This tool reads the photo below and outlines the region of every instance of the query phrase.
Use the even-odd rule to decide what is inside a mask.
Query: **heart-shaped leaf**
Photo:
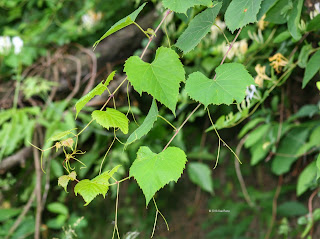
[[[193,99],[205,105],[206,107],[210,104],[217,104],[215,105],[224,104],[231,105],[235,99],[239,103],[243,100],[246,94],[246,88],[250,85],[255,83],[252,77],[247,71],[243,65],[238,63],[228,63],[220,66],[216,68],[216,74],[217,76],[215,80],[210,79],[201,73],[197,72],[190,74],[188,79],[186,83],[186,90],[189,96]]]
[[[154,61],[150,64],[143,61],[137,56],[132,56],[126,61],[124,71],[127,73],[128,79],[138,93],[146,92],[151,95],[156,99],[166,106],[174,113],[178,99],[179,90],[180,86],[180,82],[185,80],[185,72],[182,63],[180,62],[178,54],[173,50],[169,48],[161,47],[157,51]]]
[[[184,151],[176,147],[169,147],[164,151],[158,154],[154,153],[146,146],[141,146],[137,153],[137,157],[130,169],[130,177],[135,177],[146,198],[146,205],[147,205],[155,193],[171,181],[177,181],[180,177],[187,161]]]

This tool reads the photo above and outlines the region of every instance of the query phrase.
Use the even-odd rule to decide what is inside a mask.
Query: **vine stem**
[[[142,59],[144,56],[148,48],[154,37],[167,17],[172,11],[170,10],[168,10],[165,14],[163,18],[160,23],[156,29],[154,33],[155,34],[150,37],[148,42],[140,57]]]
[[[187,122],[190,118],[198,109],[201,105],[201,103],[200,102],[188,116],[178,129],[175,132],[175,133],[169,141],[162,151],[164,151],[170,144],[177,135],[182,128]],[[243,28],[240,28],[237,33],[237,34],[232,42],[229,47],[222,60],[220,64],[221,65],[223,64],[227,56],[227,55],[232,48],[240,33],[242,29]],[[169,10],[163,20],[165,19],[168,14]],[[216,77],[216,73],[213,79],[214,81]]]

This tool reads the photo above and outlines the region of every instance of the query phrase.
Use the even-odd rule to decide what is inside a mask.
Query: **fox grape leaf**
[[[245,26],[250,23],[253,23],[257,21],[257,15],[260,9],[261,1],[263,0],[233,0],[228,7],[226,12],[225,15],[225,23],[232,33],[233,32],[237,29],[241,28]]]
[[[111,80],[113,80],[115,73],[115,71],[113,71],[108,77],[104,83],[102,82],[99,84],[92,90],[87,94],[77,101],[75,107],[77,112],[76,114],[76,118],[83,107],[94,97],[98,95],[101,95],[106,89],[107,91],[107,86],[108,86]]]
[[[117,171],[121,165],[118,165],[115,167],[110,171],[109,170],[99,175],[93,179],[92,180],[86,179],[82,180],[78,182],[74,189],[75,195],[80,194],[83,198],[86,203],[84,206],[87,206],[94,198],[100,194],[105,198],[106,193],[108,192],[109,186],[109,180]]]
[[[185,71],[177,53],[170,48],[160,47],[156,52],[155,60],[151,63],[147,63],[143,61],[137,56],[132,56],[126,61],[124,69],[128,77],[128,79],[139,94],[146,92],[151,95],[160,102],[166,106],[174,113],[178,99],[180,84],[180,82],[185,80]]]
[[[158,110],[157,105],[155,100],[153,100],[151,107],[146,117],[141,125],[131,134],[127,140],[126,145],[126,146],[141,138],[149,132],[152,128],[154,123],[157,119],[158,114]]]
[[[110,127],[114,127],[114,128],[118,127],[125,134],[129,133],[128,132],[128,127],[129,121],[127,117],[122,113],[117,110],[111,108],[107,108],[106,111],[101,111],[97,110],[93,111],[92,116],[93,119],[97,121],[97,123],[104,127],[105,128],[109,129]]]
[[[318,50],[310,59],[307,64],[306,69],[304,75],[303,81],[303,85],[302,88],[306,88],[305,87],[308,83],[315,75],[319,70],[320,68],[320,63],[319,65],[320,59],[320,50]]]
[[[216,68],[216,74],[217,76],[215,80],[210,79],[201,73],[197,72],[190,74],[186,83],[186,90],[188,95],[193,99],[205,105],[206,107],[210,104],[214,104],[218,105],[223,104],[231,105],[235,99],[239,103],[243,100],[246,94],[246,88],[250,85],[255,83],[252,77],[247,71],[243,65],[238,63],[226,63]]]
[[[212,26],[213,25],[222,5],[221,1],[212,8],[209,8],[205,10],[196,16],[189,24],[189,25],[179,38],[176,44],[176,46],[180,49],[185,53],[186,53],[194,49],[200,42],[203,37],[205,37],[210,30]]]
[[[139,14],[143,9],[146,4],[147,3],[144,3],[137,9],[129,15],[126,17],[120,20],[111,27],[101,38],[94,43],[93,47],[96,48],[97,45],[104,39],[110,35],[132,24],[133,24]]]
[[[142,190],[145,196],[146,200],[146,207],[155,193],[171,181],[177,182],[181,175],[185,166],[187,159],[184,151],[176,147],[169,147],[165,150],[158,154],[154,153],[146,146],[141,146],[138,151],[136,160],[133,163],[130,169],[130,177],[134,177]]]
[[[212,1],[210,0],[163,0],[163,6],[175,12],[180,13],[186,13],[186,11],[190,8],[195,6],[196,5],[201,5],[208,6],[208,7],[212,5]]]

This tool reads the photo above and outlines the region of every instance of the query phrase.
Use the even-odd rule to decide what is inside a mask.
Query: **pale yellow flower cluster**
[[[275,69],[277,73],[279,73],[283,70],[281,69],[288,64],[288,59],[286,59],[281,53],[277,53],[273,56],[268,58],[271,63],[270,62],[270,66],[271,66]]]
[[[247,51],[248,49],[248,45],[247,40],[243,39],[243,40],[236,42],[235,42],[233,46],[229,52],[227,56],[227,58],[231,60],[232,59],[236,56],[242,59]],[[228,46],[224,41],[219,47],[218,45],[218,51],[222,53],[224,55],[226,54],[229,48],[229,44]]]
[[[271,80],[271,78],[267,76],[265,72],[266,68],[266,66],[262,66],[259,64],[257,64],[255,68],[255,70],[257,73],[257,75],[254,80],[255,80],[255,82],[261,89],[263,86],[264,79],[265,80]]]

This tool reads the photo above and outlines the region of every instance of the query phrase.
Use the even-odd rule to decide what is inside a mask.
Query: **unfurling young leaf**
[[[58,180],[58,186],[62,186],[65,190],[67,193],[67,186],[70,180],[73,181],[75,180],[77,175],[75,171],[73,171],[68,175],[64,175],[59,177]]]
[[[120,20],[111,27],[99,40],[94,43],[93,47],[96,48],[97,45],[104,39],[110,35],[130,25],[134,23],[137,17],[142,10],[146,4],[147,3],[144,3],[136,10],[126,17]]]
[[[188,95],[193,99],[205,105],[206,107],[210,104],[214,104],[218,105],[223,104],[231,105],[235,99],[239,103],[243,100],[246,94],[246,88],[250,85],[255,83],[252,77],[247,71],[243,65],[238,63],[226,63],[216,68],[216,79],[214,80],[208,78],[200,72],[197,72],[190,74],[188,79],[186,82],[186,90]]]
[[[205,37],[209,32],[212,26],[213,25],[222,5],[222,3],[218,2],[213,8],[209,8],[200,13],[190,22],[188,27],[182,34],[179,38],[176,44],[176,46],[180,49],[185,53],[186,53],[192,50],[199,44],[203,37]]]
[[[78,100],[75,106],[77,112],[76,114],[76,118],[83,107],[94,97],[98,95],[100,96],[106,89],[107,91],[107,86],[108,86],[111,80],[113,80],[114,76],[116,72],[114,70],[108,77],[104,83],[102,82],[99,84],[92,90],[87,94],[82,97],[82,98]]]
[[[53,136],[48,139],[50,141],[56,141],[60,140],[65,137],[71,134],[73,134],[72,131],[76,129],[72,129],[70,130],[64,131],[57,134]]]
[[[166,106],[174,113],[178,99],[180,83],[185,80],[185,72],[182,63],[180,62],[178,54],[170,48],[160,47],[156,52],[155,60],[151,63],[147,63],[143,61],[137,56],[132,56],[126,61],[124,69],[128,77],[128,79],[138,93],[146,92],[151,95],[160,102]]]
[[[74,189],[75,195],[80,194],[83,198],[86,203],[84,206],[87,206],[96,196],[100,194],[105,198],[106,193],[108,192],[109,186],[109,180],[118,169],[121,165],[118,165],[115,167],[110,171],[109,170],[105,172],[91,180],[87,179],[82,180],[78,182]]]
[[[198,5],[208,6],[208,7],[212,5],[212,1],[210,0],[162,0],[163,4],[164,7],[169,9],[175,12],[180,13],[186,13],[186,11],[190,8],[195,6]]]
[[[130,168],[130,177],[134,177],[142,190],[145,196],[146,200],[146,206],[147,206],[154,194],[163,187],[171,181],[177,182],[181,175],[185,166],[187,159],[184,151],[176,147],[169,147],[165,150],[158,154],[154,153],[146,146],[141,146],[137,153],[137,157]]]
[[[93,119],[97,121],[97,123],[104,127],[105,128],[109,129],[110,127],[119,128],[125,134],[129,133],[128,132],[128,127],[129,121],[127,117],[122,113],[117,110],[111,108],[107,108],[106,111],[101,111],[97,110],[93,111],[92,116]]]

